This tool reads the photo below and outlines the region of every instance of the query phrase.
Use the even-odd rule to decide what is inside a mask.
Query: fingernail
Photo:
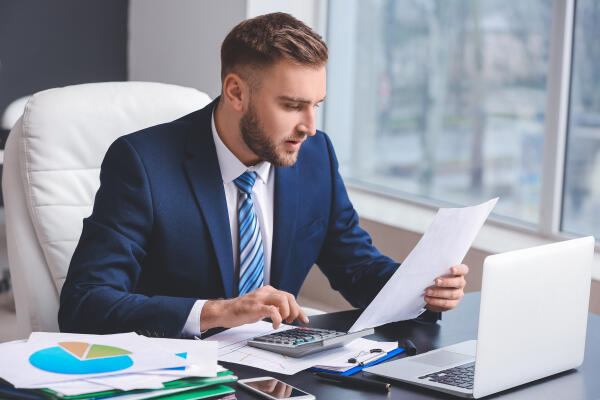
[[[437,279],[436,282],[436,283],[438,286],[442,284],[442,280],[441,279]]]
[[[431,289],[429,289],[428,291],[427,289],[427,294],[430,295],[432,295],[433,294]]]

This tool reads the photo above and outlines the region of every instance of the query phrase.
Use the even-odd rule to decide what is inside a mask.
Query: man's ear
[[[243,112],[247,106],[249,94],[249,90],[248,86],[240,76],[234,73],[228,73],[223,80],[223,96],[235,111]]]

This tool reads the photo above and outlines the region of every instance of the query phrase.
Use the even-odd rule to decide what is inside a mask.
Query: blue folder
[[[311,370],[330,373],[335,375],[339,375],[348,376],[360,371],[364,368],[372,366],[382,362],[401,353],[405,351],[405,349],[399,347],[392,350],[385,355],[385,356],[363,366],[358,365],[348,370],[341,372],[312,367]]]

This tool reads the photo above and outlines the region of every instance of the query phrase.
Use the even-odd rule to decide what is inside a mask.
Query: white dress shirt
[[[211,127],[223,183],[227,206],[232,243],[233,261],[235,272],[239,277],[239,251],[238,246],[239,236],[237,210],[239,199],[239,190],[233,181],[247,170],[257,172],[257,178],[252,191],[252,198],[260,227],[264,256],[264,265],[263,272],[265,285],[269,284],[272,246],[274,196],[274,189],[275,183],[274,170],[269,162],[265,161],[251,167],[247,167],[228,149],[219,136],[214,121],[214,111],[211,120]],[[199,336],[201,332],[200,317],[202,309],[207,300],[197,300],[192,308],[184,326],[182,333],[187,336]]]

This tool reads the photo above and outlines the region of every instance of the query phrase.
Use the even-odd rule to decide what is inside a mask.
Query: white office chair
[[[110,82],[78,85],[42,91],[32,96],[27,103],[24,113],[11,130],[6,146],[2,184],[5,206],[9,264],[13,287],[20,336],[24,338],[32,331],[58,331],[57,315],[60,291],[64,282],[72,254],[81,234],[83,218],[90,215],[95,194],[99,186],[99,169],[105,153],[111,143],[120,136],[150,126],[173,120],[204,106],[211,100],[206,94],[194,89],[165,84],[138,82]]]
[[[8,105],[4,112],[0,121],[0,128],[6,130],[11,130],[17,121],[21,116],[28,101],[30,96],[25,96],[15,100]]]

